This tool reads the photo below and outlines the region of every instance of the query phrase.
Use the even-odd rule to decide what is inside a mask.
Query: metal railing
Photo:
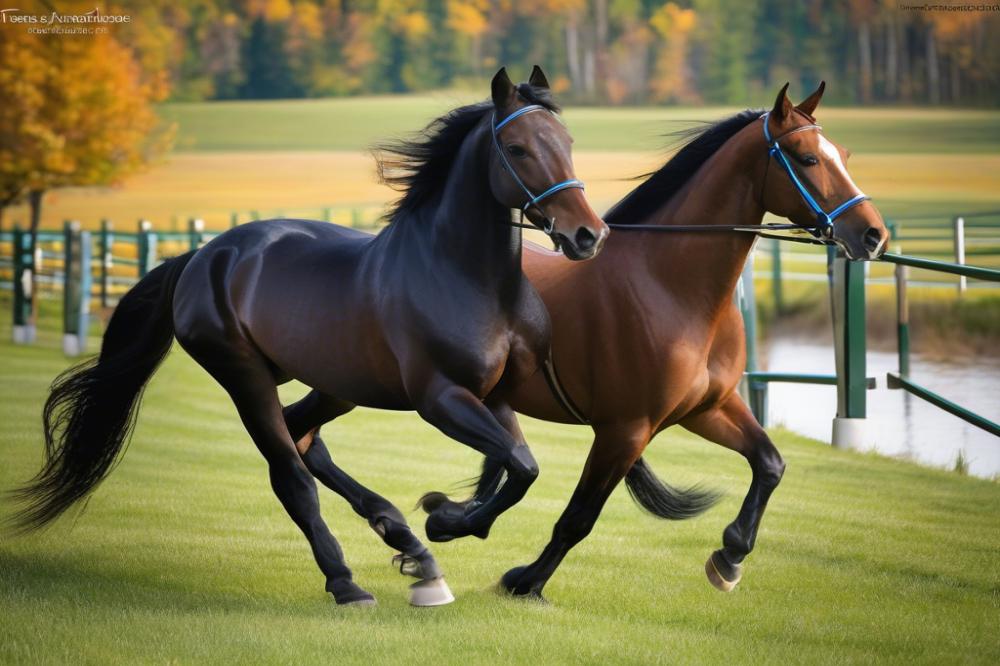
[[[747,343],[747,363],[744,387],[747,400],[759,422],[766,427],[768,384],[776,382],[837,385],[838,406],[833,431],[834,445],[856,446],[862,431],[853,431],[853,423],[866,418],[866,391],[876,388],[876,378],[866,376],[865,287],[865,263],[846,260],[843,254],[827,247],[827,279],[830,289],[834,329],[836,374],[831,375],[760,371],[757,366],[756,313],[753,285],[753,255],[748,258],[736,296],[743,316]],[[906,391],[992,434],[1000,436],[1000,425],[956,403],[913,381],[910,377],[910,350],[908,272],[910,268],[959,276],[965,279],[1000,283],[1000,270],[891,253],[886,253],[880,261],[894,265],[894,283],[896,287],[898,372],[886,374],[887,388]]]
[[[886,253],[881,259],[886,262],[895,264],[897,315],[897,337],[898,371],[894,373],[887,373],[887,385],[889,389],[904,390],[954,415],[959,418],[996,436],[1000,436],[1000,425],[978,414],[955,403],[910,379],[909,299],[907,295],[908,267],[957,275],[966,280],[970,278],[1000,283],[1000,270],[944,262],[896,254]]]

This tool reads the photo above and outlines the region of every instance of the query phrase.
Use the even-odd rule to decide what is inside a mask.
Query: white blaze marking
[[[839,151],[834,144],[821,134],[818,135],[820,150],[830,161],[834,167],[849,184],[853,190],[852,196],[860,193],[860,189],[856,186],[848,172]]]

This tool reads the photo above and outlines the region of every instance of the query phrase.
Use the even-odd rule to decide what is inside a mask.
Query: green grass
[[[309,100],[189,103],[166,104],[161,107],[164,117],[179,124],[178,149],[187,151],[250,150],[363,150],[375,142],[390,136],[409,133],[455,106],[477,100],[467,93],[443,92],[438,94]],[[863,109],[824,107],[817,112],[829,135],[856,152],[881,153],[961,153],[994,154],[1000,151],[1000,117],[996,112],[911,109]],[[734,107],[646,107],[640,108],[568,107],[563,114],[575,138],[575,150],[647,151],[667,142],[663,135],[699,121],[714,120],[739,110]]]
[[[997,621],[1000,598],[1000,484],[870,455],[841,452],[780,430],[772,433],[789,464],[785,480],[775,495],[739,589],[728,596],[708,586],[701,567],[738,507],[750,479],[739,456],[677,431],[662,434],[646,454],[659,473],[673,483],[707,482],[727,492],[720,506],[696,520],[666,524],[639,513],[622,490],[615,492],[591,537],[572,552],[546,589],[551,606],[520,602],[495,596],[491,586],[508,567],[530,561],[544,544],[575,483],[587,452],[588,430],[521,419],[543,472],[525,500],[500,520],[488,541],[466,540],[434,547],[458,601],[441,609],[412,609],[406,603],[406,581],[389,566],[390,552],[338,497],[321,490],[324,513],[343,546],[358,581],[379,598],[377,609],[339,609],[331,602],[304,540],[269,491],[266,470],[224,393],[185,355],[176,349],[150,385],[132,446],[120,467],[93,497],[86,512],[36,537],[0,540],[0,663],[535,663],[947,663],[1000,661]],[[475,473],[477,457],[409,414],[357,410],[323,430],[339,464],[407,510],[423,490],[444,488]],[[9,328],[0,329],[0,488],[8,489],[34,472],[40,460],[39,411],[48,383],[68,362],[55,351],[59,338],[49,321],[38,346],[18,349],[8,344]],[[290,385],[282,394],[290,400],[303,389]]]

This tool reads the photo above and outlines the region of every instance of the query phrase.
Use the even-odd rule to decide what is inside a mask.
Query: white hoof
[[[410,604],[419,607],[429,607],[445,605],[453,602],[455,599],[443,577],[440,577],[435,579],[425,580],[415,583],[410,586]]]

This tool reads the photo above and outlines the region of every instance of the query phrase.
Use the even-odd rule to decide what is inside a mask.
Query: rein
[[[780,145],[779,140],[790,134],[806,131],[822,131],[822,126],[815,124],[804,125],[772,139],[768,126],[769,111],[760,116],[769,157],[768,166],[772,157],[788,176],[800,196],[816,217],[816,226],[806,227],[795,224],[783,224],[747,226],[743,225],[646,225],[608,224],[608,228],[639,231],[670,232],[728,232],[732,231],[752,233],[767,238],[826,245],[833,236],[833,224],[836,219],[855,206],[871,198],[860,192],[828,213],[824,211],[799,178]],[[769,233],[777,230],[801,230],[806,231],[819,240],[801,239]]]
[[[497,124],[495,111],[491,123],[493,144],[497,151],[503,167],[528,198],[520,210],[520,221],[510,225],[525,228],[539,228],[550,237],[554,229],[555,219],[548,216],[540,204],[541,201],[565,189],[584,189],[584,183],[577,179],[568,179],[553,185],[541,193],[536,195],[522,180],[510,162],[499,140],[499,132],[512,121],[526,114],[537,111],[549,111],[543,105],[534,104],[519,108]],[[523,222],[526,212],[530,208],[535,208],[545,221],[540,226],[533,223],[529,225]]]

